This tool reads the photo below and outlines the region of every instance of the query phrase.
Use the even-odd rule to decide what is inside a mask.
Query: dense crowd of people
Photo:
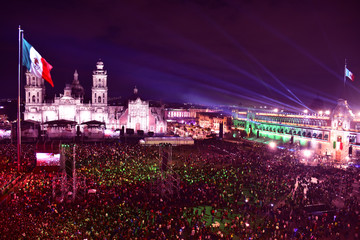
[[[166,169],[162,169],[163,159],[159,147],[114,143],[90,144],[77,144],[75,148],[76,182],[72,177],[72,171],[67,170],[63,172],[51,171],[43,167],[38,167],[24,175],[17,183],[0,206],[0,237],[4,239],[359,239],[360,230],[359,205],[358,196],[354,187],[359,179],[359,171],[355,169],[339,169],[319,166],[315,167],[301,164],[293,153],[284,149],[270,149],[265,145],[244,140],[237,143],[213,140],[202,140],[191,146],[172,146]],[[17,173],[12,165],[16,150],[12,145],[0,145],[2,175],[15,176]],[[34,161],[34,149],[31,145],[24,147],[24,164],[30,166]],[[67,151],[68,159],[72,158],[73,148],[69,147]],[[64,164],[68,169],[72,164]],[[76,195],[72,188],[76,185]]]
[[[8,188],[12,186],[12,183],[22,176],[23,174],[18,172],[17,165],[17,146],[12,144],[0,144],[0,194],[5,195]],[[24,161],[24,167],[28,167],[33,166],[36,160],[35,158],[33,145],[23,145]]]

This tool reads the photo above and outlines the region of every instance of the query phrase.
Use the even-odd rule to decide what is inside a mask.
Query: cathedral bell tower
[[[93,77],[92,96],[92,104],[95,105],[102,106],[107,105],[108,92],[107,81],[107,71],[103,69],[104,67],[103,61],[99,60],[96,65],[96,69],[93,73]]]
[[[25,97],[26,105],[40,105],[44,102],[45,92],[44,79],[40,78],[37,77],[28,71],[27,70],[25,74],[26,76]]]

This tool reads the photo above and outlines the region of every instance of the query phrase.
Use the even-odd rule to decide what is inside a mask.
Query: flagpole
[[[20,100],[20,94],[21,90],[20,86],[21,82],[21,60],[22,56],[21,52],[22,48],[23,30],[22,31],[20,24],[18,29],[19,31],[19,43],[18,62],[18,103],[17,122],[17,158],[18,172],[22,171],[21,170],[21,122],[21,116],[20,109],[21,105]]]
[[[347,62],[345,57],[344,73],[344,85],[343,94],[343,98],[346,99],[346,70]]]
[[[345,61],[344,72],[344,89],[345,89],[346,75],[346,68],[347,64],[346,59],[345,57]]]

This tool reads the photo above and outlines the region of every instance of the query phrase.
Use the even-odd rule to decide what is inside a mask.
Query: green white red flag
[[[23,55],[22,65],[27,67],[27,69],[37,77],[45,79],[53,88],[54,86],[53,82],[51,78],[50,71],[53,67],[43,58],[41,56],[25,39],[23,39],[22,48],[22,57]]]

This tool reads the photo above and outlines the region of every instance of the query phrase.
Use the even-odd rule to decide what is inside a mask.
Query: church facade
[[[65,121],[72,122],[73,126],[77,126],[81,131],[86,130],[87,124],[89,122],[102,124],[106,129],[114,131],[118,129],[133,129],[134,131],[141,130],[145,133],[152,132],[156,134],[165,133],[167,125],[165,117],[165,111],[163,106],[151,106],[149,101],[143,101],[137,94],[137,90],[135,87],[134,94],[136,97],[123,106],[109,106],[108,101],[107,72],[104,68],[103,62],[99,60],[96,65],[96,70],[93,71],[92,87],[91,92],[91,102],[84,104],[84,89],[79,83],[77,70],[75,70],[73,84],[67,84],[64,89],[64,93],[56,96],[51,103],[45,102],[45,90],[44,79],[35,77],[32,73],[26,72],[25,103],[24,120],[38,122],[45,131],[48,122]]]

